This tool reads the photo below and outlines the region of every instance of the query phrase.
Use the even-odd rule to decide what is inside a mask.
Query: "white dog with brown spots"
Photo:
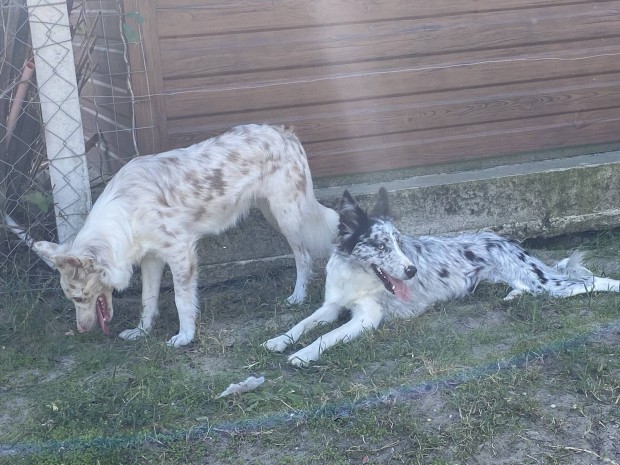
[[[311,272],[311,257],[328,256],[338,223],[338,215],[332,210],[319,204],[314,195],[313,186],[304,148],[291,130],[263,125],[246,125],[189,147],[133,159],[114,176],[94,205],[83,227],[71,243],[58,244],[42,241],[34,244],[35,252],[52,262],[59,271],[61,286],[66,296],[75,303],[78,332],[90,331],[97,321],[104,332],[109,333],[108,324],[113,317],[112,290],[124,290],[129,284],[134,265],[140,264],[142,272],[142,315],[138,327],[120,332],[120,338],[133,340],[149,333],[157,316],[160,282],[165,264],[169,265],[173,278],[176,305],[179,317],[179,333],[168,340],[169,345],[177,347],[190,343],[195,335],[197,313],[197,261],[195,246],[199,238],[207,234],[218,234],[234,225],[254,206],[259,207],[269,222],[283,233],[292,249],[297,271],[294,293],[287,299],[291,303],[303,302]]]

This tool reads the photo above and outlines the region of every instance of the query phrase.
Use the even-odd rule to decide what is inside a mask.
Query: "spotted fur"
[[[581,265],[582,254],[576,253],[552,267],[526,252],[517,242],[490,233],[462,234],[454,237],[434,236],[414,236],[401,234],[390,219],[387,192],[382,188],[379,193],[379,200],[370,215],[363,211],[346,190],[340,207],[339,242],[328,263],[324,302],[321,307],[286,333],[266,342],[265,347],[272,351],[281,352],[294,343],[307,331],[319,325],[334,322],[345,309],[352,311],[350,320],[289,357],[289,362],[297,366],[304,366],[319,358],[320,354],[335,344],[353,340],[365,330],[377,328],[386,317],[410,318],[421,314],[433,303],[461,297],[473,292],[481,281],[502,282],[514,288],[505,299],[510,300],[525,292],[535,294],[546,293],[555,297],[566,297],[594,291],[620,292],[620,280],[597,277]]]
[[[49,242],[38,242],[33,246],[39,254],[53,262],[60,272],[62,289],[75,304],[78,332],[91,330],[97,320],[105,331],[113,315],[112,291],[127,288],[135,265],[140,264],[142,272],[142,316],[138,327],[119,333],[123,339],[136,339],[149,332],[157,315],[160,281],[165,264],[169,265],[173,278],[176,305],[180,322],[179,333],[169,340],[168,344],[176,347],[188,344],[195,336],[197,309],[197,261],[195,246],[198,239],[207,234],[218,234],[233,226],[254,206],[258,206],[271,224],[282,232],[292,249],[295,260],[297,275],[294,292],[288,299],[291,303],[303,302],[311,272],[311,256],[328,256],[338,223],[338,213],[317,203],[304,149],[293,132],[283,128],[260,125],[244,125],[195,145],[154,155],[137,157],[121,169],[110,182],[93,207],[82,229],[72,242],[60,245]]]

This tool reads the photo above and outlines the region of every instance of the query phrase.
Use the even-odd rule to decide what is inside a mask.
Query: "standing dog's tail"
[[[336,236],[339,220],[339,216],[333,209],[323,206],[313,197],[310,201],[308,216],[304,220],[304,224],[302,230],[303,242],[313,258],[325,258],[329,256],[332,250],[332,245]]]

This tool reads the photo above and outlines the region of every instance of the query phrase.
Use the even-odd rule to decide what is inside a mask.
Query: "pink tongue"
[[[96,311],[98,322],[104,334],[109,335],[110,331],[106,321],[108,315],[107,309],[105,303],[102,303],[98,298],[96,305]],[[104,317],[104,311],[106,314]]]
[[[405,283],[405,282],[392,277],[390,277],[390,281],[394,287],[394,291],[397,298],[404,302],[408,302],[412,300],[411,290]]]

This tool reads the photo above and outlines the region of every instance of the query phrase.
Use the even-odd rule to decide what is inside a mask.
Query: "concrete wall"
[[[614,228],[620,226],[620,151],[599,154],[517,164],[443,174],[436,174],[399,178],[399,173],[392,173],[393,179],[386,180],[383,172],[379,183],[370,174],[364,179],[356,178],[355,184],[347,184],[345,179],[337,186],[316,189],[317,198],[326,205],[336,207],[344,189],[348,189],[364,205],[371,206],[380,186],[385,186],[390,193],[393,212],[402,231],[413,234],[434,234],[487,229],[518,239],[533,237],[550,237],[568,233]],[[238,227],[222,235],[204,239],[200,245],[202,285],[232,278],[259,273],[274,267],[293,266],[292,256],[284,238],[270,227],[258,211],[254,211]],[[291,272],[291,287],[294,281],[294,268]]]

